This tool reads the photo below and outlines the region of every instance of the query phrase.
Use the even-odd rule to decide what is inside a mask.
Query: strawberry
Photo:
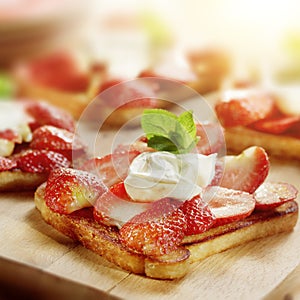
[[[147,203],[137,202],[132,201],[126,192],[123,181],[114,185],[106,192],[99,197],[96,202],[94,206],[94,219],[99,222],[105,224],[109,226],[116,226],[120,228],[124,224],[134,217],[134,216],[143,212],[147,210],[151,205],[151,203]]]
[[[169,253],[178,248],[184,236],[184,232],[186,231],[186,219],[184,214],[179,207],[181,203],[180,201],[170,198],[164,198],[153,203],[152,202],[151,208],[137,215],[122,226],[119,232],[120,234],[120,241],[129,250],[137,253],[155,257]]]
[[[42,85],[49,87],[49,86],[60,90],[72,92],[80,92],[84,91],[88,88],[89,80],[89,76],[80,70],[76,58],[72,53],[66,52],[56,52],[41,58],[36,59],[30,63],[29,67],[29,71],[32,79]]]
[[[224,163],[223,159],[218,159],[216,160],[215,169],[215,173],[213,178],[210,184],[210,186],[219,186],[221,181],[222,181],[223,176],[224,172]]]
[[[5,171],[7,171],[13,169],[17,167],[17,165],[16,161],[9,158],[4,157],[0,156],[0,172]]]
[[[196,126],[197,130],[197,134],[200,138],[200,139],[196,146],[197,148],[198,153],[202,154],[207,155],[214,153],[216,153],[221,150],[225,143],[224,139],[223,130],[221,126],[217,124],[209,123],[208,124],[202,123],[203,124],[198,123]]]
[[[99,196],[107,191],[107,189],[98,178],[94,175],[84,171],[68,168],[60,168],[52,171],[49,176],[45,190],[45,200],[48,207],[55,212],[62,214],[69,214],[85,207],[91,207]]]
[[[225,156],[224,167],[224,172],[223,177],[220,183],[221,187],[243,191],[250,193],[252,193],[263,183],[267,176],[269,171],[270,165],[269,161],[268,156],[264,149],[257,146],[253,146],[243,151],[240,155],[234,156]]]
[[[100,90],[101,96],[101,100],[105,102],[105,104],[113,108],[119,108],[117,107],[126,108],[132,108],[141,107],[150,108],[157,107],[158,103],[154,89],[154,87],[150,85],[146,85],[142,80],[143,79],[132,81],[124,81],[117,79],[111,79],[111,80],[104,82]]]
[[[54,127],[54,126],[45,125],[38,128],[33,132],[32,140],[29,146],[33,149],[41,149],[50,150],[61,153],[65,156],[70,160],[72,160],[72,157],[75,156],[77,157],[84,154],[85,152],[84,146],[75,135],[75,134],[64,129]]]
[[[207,203],[210,210],[215,217],[215,222],[214,226],[218,226],[222,225],[246,218],[248,216],[251,214],[255,207],[255,200],[253,195],[246,192],[229,189],[215,186],[213,187],[207,187],[203,194],[203,198]]]
[[[207,230],[214,224],[215,218],[207,204],[202,200],[200,196],[197,196],[189,200],[186,200],[181,206],[180,208],[183,212],[186,218],[187,223],[187,227],[185,233],[186,236],[190,235],[199,234]]]
[[[243,91],[238,90],[234,91],[227,92],[227,95],[223,95],[223,99],[215,107],[216,113],[221,123],[224,127],[239,126],[245,126],[257,121],[263,119],[272,114],[274,107],[274,99],[268,95],[262,92],[258,91],[254,92],[245,90]]]
[[[0,130],[0,139],[7,139],[5,140],[11,141],[15,143],[21,143],[22,141],[22,136],[17,132],[11,129]]]
[[[63,110],[57,107],[51,105],[44,102],[36,101],[32,101],[28,100],[30,101],[25,101],[25,108],[27,112],[30,116],[34,118],[34,121],[30,125],[33,130],[41,126],[46,125],[50,125],[67,130],[73,132],[75,131],[75,122],[73,118],[70,114]]]
[[[276,134],[280,134],[287,131],[287,130],[291,128],[295,125],[300,123],[300,116],[283,116],[274,118],[269,118],[262,120],[260,120],[256,122],[251,125],[251,128],[253,128],[256,130],[261,131],[267,133]]]
[[[62,167],[70,167],[70,161],[65,157],[61,154],[56,152],[44,150],[35,150],[29,149],[29,150],[22,152],[15,157],[16,164],[19,169],[25,172],[36,173],[47,173],[54,169]]]
[[[254,195],[256,202],[255,208],[259,210],[266,210],[277,207],[286,202],[296,199],[298,192],[296,188],[292,185],[287,183],[273,182],[265,182],[255,191]]]
[[[103,183],[109,187],[125,179],[128,173],[129,166],[135,157],[141,153],[135,150],[129,151],[123,150],[125,151],[121,151],[111,154],[107,155],[103,157],[99,157],[93,158],[87,161],[81,168],[82,169],[93,173],[97,175],[103,182]]]

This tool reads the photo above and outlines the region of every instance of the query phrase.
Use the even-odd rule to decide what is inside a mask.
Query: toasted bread
[[[191,263],[201,260],[209,256],[250,241],[284,232],[292,231],[297,221],[298,215],[298,204],[294,201],[290,201],[272,210],[261,212],[255,212],[246,219],[210,229],[202,234],[185,237],[181,247],[176,251],[170,254],[155,259],[131,252],[122,245],[119,239],[118,228],[102,225],[94,220],[89,209],[84,209],[75,214],[65,215],[54,212],[46,205],[44,198],[45,184],[42,184],[37,190],[35,194],[35,204],[45,221],[62,233],[74,240],[78,241],[84,246],[102,256],[113,263],[126,270],[138,274],[143,274],[148,277],[162,279],[173,279],[182,277],[189,272]]]
[[[245,149],[251,146],[255,145],[263,147],[267,151],[270,156],[287,159],[296,159],[300,160],[300,139],[292,137],[265,133],[257,131],[247,128],[239,126],[239,127],[226,128],[225,133],[225,137],[227,148],[230,152],[239,153]]]
[[[20,170],[13,170],[11,171],[4,171],[0,172],[0,192],[15,191],[34,190],[41,184],[47,180],[48,174],[46,173],[34,173],[24,172]]]

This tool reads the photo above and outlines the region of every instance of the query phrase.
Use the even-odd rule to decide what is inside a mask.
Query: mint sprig
[[[179,153],[188,153],[194,148],[199,139],[196,134],[196,126],[194,122],[192,111],[186,111],[178,116],[168,111],[161,109],[145,109],[141,119],[141,126],[145,133],[148,140],[148,146],[160,151],[166,151],[178,154]]]

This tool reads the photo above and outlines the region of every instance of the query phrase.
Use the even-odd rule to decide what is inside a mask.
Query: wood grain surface
[[[1,280],[5,279],[13,285],[21,281],[17,276],[26,278],[26,286],[33,288],[42,286],[38,279],[47,277],[56,278],[64,282],[66,287],[75,283],[83,289],[90,289],[103,295],[125,299],[181,299],[186,296],[190,299],[259,299],[274,299],[277,295],[281,300],[287,295],[299,296],[300,232],[299,222],[292,233],[279,235],[250,243],[221,253],[194,264],[192,272],[182,279],[171,281],[163,281],[150,279],[132,274],[124,271],[60,234],[42,220],[39,213],[34,206],[32,193],[8,193],[0,195],[0,242],[0,262]],[[272,167],[268,180],[288,181],[299,187],[300,169],[298,165],[276,161],[272,161]],[[13,271],[18,269],[7,262],[15,263],[22,266],[22,273]],[[43,276],[33,275],[39,271]],[[51,287],[51,280],[47,279]]]

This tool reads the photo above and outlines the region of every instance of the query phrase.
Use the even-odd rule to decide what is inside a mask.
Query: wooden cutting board
[[[34,273],[38,270],[45,274],[53,275],[61,280],[77,282],[86,287],[91,287],[105,294],[120,297],[124,299],[181,299],[186,296],[190,299],[261,299],[273,291],[300,263],[300,230],[299,221],[293,233],[279,235],[250,243],[213,256],[201,262],[194,264],[192,272],[182,279],[173,281],[163,281],[150,279],[128,273],[116,267],[105,260],[60,234],[41,219],[39,212],[35,209],[32,193],[8,193],[0,195],[0,255],[2,259],[0,263],[1,277],[13,272],[11,265],[3,267],[5,261],[20,263],[25,265],[23,271],[28,285],[37,286],[37,280]],[[272,162],[272,167],[268,180],[289,181],[299,188],[300,169],[298,165],[279,162]],[[12,283],[17,280],[16,276],[11,276]]]
[[[191,272],[181,280],[167,281],[155,280],[132,274],[122,270],[62,235],[44,222],[34,206],[33,199],[33,193],[2,193],[0,199],[0,281],[8,282],[12,285],[22,284],[37,290],[48,287],[49,293],[61,288],[71,290],[75,299],[89,290],[100,299],[111,298],[155,300],[180,299],[261,299],[270,295],[276,298],[276,292],[283,294],[283,290],[277,287],[283,282],[287,282],[284,287],[292,283],[288,279],[289,274],[299,274],[300,258],[300,222],[298,222],[293,232],[287,234],[283,234],[252,242],[210,257],[200,262],[194,264]],[[272,180],[293,183],[300,191],[300,165],[294,162],[272,161],[270,173],[267,180]],[[300,283],[296,276],[291,275],[293,287]]]

